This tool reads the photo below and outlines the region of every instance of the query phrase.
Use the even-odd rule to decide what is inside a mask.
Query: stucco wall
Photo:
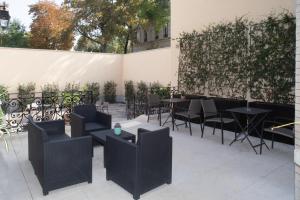
[[[90,53],[82,53],[62,51],[46,50],[17,49],[13,48],[0,48],[0,84],[3,84],[9,87],[9,92],[15,92],[16,89],[19,83],[35,82],[37,84],[36,90],[40,90],[41,86],[47,83],[57,83],[62,88],[69,82],[81,83],[82,84],[88,82],[99,82],[103,87],[104,81],[114,80],[118,85],[118,93],[121,93],[122,89],[122,64],[123,56],[121,55]]]
[[[272,12],[276,12],[282,10],[289,10],[294,13],[295,8],[295,4],[294,0],[222,0],[175,0],[171,0],[171,34],[172,42],[171,46],[172,48],[172,59],[171,63],[172,67],[172,84],[177,86],[177,76],[179,48],[176,49],[177,43],[174,39],[178,38],[180,33],[184,32],[190,32],[194,30],[198,31],[213,23],[217,23],[221,21],[226,21],[233,20],[237,17],[245,16],[251,19],[256,20],[260,19],[268,14]]]
[[[149,83],[157,81],[165,85],[169,84],[171,79],[171,48],[165,48],[161,49],[151,50],[140,52],[124,55],[123,62],[123,81],[132,80],[136,82],[141,81],[141,80]]]

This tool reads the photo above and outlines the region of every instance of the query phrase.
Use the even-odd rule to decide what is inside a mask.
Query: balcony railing
[[[61,119],[69,119],[69,115],[72,111],[73,107],[80,104],[93,104],[93,95],[92,91],[69,91],[67,92],[61,92],[33,93],[27,94],[22,96],[16,93],[14,94],[9,94],[9,99],[3,101],[1,106],[3,111],[5,115],[6,127],[13,131],[18,132],[23,130],[26,125],[28,121],[28,116],[31,115],[35,121],[47,121]]]

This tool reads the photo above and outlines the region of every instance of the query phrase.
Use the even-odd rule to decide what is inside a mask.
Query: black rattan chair
[[[278,128],[273,128],[276,126],[278,126],[291,123],[294,121],[290,120],[283,123],[282,120],[270,121],[272,120],[265,120],[263,123],[262,134],[262,138],[264,133],[268,133],[272,134],[272,142],[271,146],[273,150],[274,146],[274,139],[276,135],[279,136],[287,137],[288,138],[295,139],[295,133],[294,126],[292,125],[287,126]]]
[[[74,107],[73,111],[70,116],[71,116],[71,129],[72,137],[79,137],[87,135],[89,135],[90,132],[95,131],[102,130],[111,129],[111,115],[101,112],[97,111],[95,105],[79,105]]]
[[[197,119],[199,118],[201,130],[202,132],[201,119],[201,100],[199,99],[192,99],[190,102],[189,107],[187,111],[175,112],[175,115],[180,117],[184,119],[185,120],[185,124],[187,128],[187,124],[188,124],[190,132],[190,135],[192,135],[191,120]],[[180,125],[182,124],[178,124],[176,126]]]
[[[42,187],[43,194],[47,195],[49,191],[71,185],[87,181],[88,183],[92,183],[92,140],[91,136],[76,138],[71,138],[65,134],[65,126],[63,120],[56,121],[42,122],[34,123],[30,116],[28,126],[28,150],[29,160],[33,167],[35,173]]]
[[[157,114],[157,118],[158,120],[160,116],[161,102],[160,97],[158,95],[150,94],[148,95],[147,108],[147,114],[148,116],[147,121],[148,123],[150,119],[150,115]]]
[[[140,195],[157,187],[165,183],[170,184],[172,177],[172,139],[169,134],[169,128],[165,128],[157,131],[150,131],[143,129],[138,129],[138,140],[136,145],[115,136],[107,136],[106,147],[106,178],[113,181],[132,194],[134,199],[139,199]]]
[[[201,104],[202,104],[204,119],[203,118],[202,132],[202,136],[200,137],[203,137],[205,127],[206,123],[213,123],[214,125],[213,134],[215,134],[216,125],[219,124],[221,125],[221,132],[222,140],[222,144],[224,144],[224,134],[223,125],[225,124],[234,123],[236,127],[235,119],[224,117],[222,116],[222,112],[218,112],[215,103],[212,99],[207,99],[209,100],[201,100]],[[235,138],[236,136],[236,132],[237,126],[235,129]]]

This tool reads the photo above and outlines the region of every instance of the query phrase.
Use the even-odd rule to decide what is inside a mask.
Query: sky
[[[26,30],[28,30],[32,20],[30,15],[28,13],[29,9],[29,5],[33,4],[39,1],[40,0],[6,0],[5,1],[8,5],[8,9],[12,20],[13,19],[18,19],[26,28]],[[63,1],[64,0],[52,0],[54,1],[58,4],[60,5]]]

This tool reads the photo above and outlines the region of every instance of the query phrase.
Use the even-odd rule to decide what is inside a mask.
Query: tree
[[[100,52],[100,45],[98,43],[94,42],[87,38],[86,37],[80,36],[74,49],[75,51],[79,51],[94,52]]]
[[[17,20],[13,20],[9,25],[7,30],[5,31],[0,31],[0,46],[5,47],[11,47],[24,48],[28,47],[28,34],[26,33],[25,26],[20,23],[21,22]]]
[[[65,0],[65,5],[69,8],[71,8],[74,14],[75,24],[76,29],[82,36],[87,38],[91,41],[100,45],[100,52],[106,52],[117,49],[118,51],[122,48],[122,53],[127,53],[129,48],[129,44],[135,42],[137,28],[141,26],[146,27],[152,25],[159,29],[161,28],[162,20],[164,23],[169,16],[168,7],[164,3],[169,1],[165,0],[85,0]]]
[[[72,48],[73,44],[74,37],[73,32],[73,14],[64,7],[60,7],[53,2],[45,0],[46,1],[40,1],[37,3],[30,6],[29,14],[33,14],[33,20],[30,26],[31,31],[30,32],[30,46],[33,48],[45,49],[49,49],[68,50]]]

